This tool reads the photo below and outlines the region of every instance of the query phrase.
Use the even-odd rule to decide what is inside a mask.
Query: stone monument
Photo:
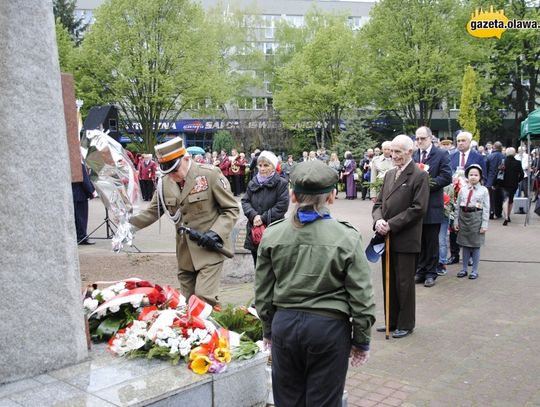
[[[0,384],[31,376],[82,360],[88,356],[80,296],[80,280],[74,222],[70,169],[55,32],[52,1],[33,0],[0,1],[0,189],[2,197],[0,201],[0,280],[3,284],[0,299]]]

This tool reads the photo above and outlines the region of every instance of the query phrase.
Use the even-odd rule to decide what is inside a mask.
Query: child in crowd
[[[463,269],[457,275],[458,278],[462,278],[468,275],[468,265],[470,256],[473,260],[472,271],[468,279],[476,279],[478,276],[478,269],[480,254],[480,247],[485,243],[485,232],[487,231],[489,218],[489,193],[486,187],[481,185],[482,175],[482,168],[477,164],[473,164],[465,169],[465,176],[468,180],[468,184],[462,187],[459,193],[456,208],[456,213],[454,223],[454,228],[458,231],[457,242],[462,248],[462,259]]]

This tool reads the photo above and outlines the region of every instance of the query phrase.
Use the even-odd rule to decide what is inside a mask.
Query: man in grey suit
[[[415,276],[421,244],[422,221],[427,209],[429,196],[428,173],[418,168],[412,158],[414,144],[411,138],[405,135],[399,135],[393,139],[391,147],[393,162],[396,167],[388,171],[385,176],[383,186],[373,207],[372,213],[375,231],[382,236],[390,235],[390,248],[389,293],[385,293],[389,298],[389,329],[393,331],[393,338],[402,338],[412,333],[415,326]],[[385,287],[385,264],[383,260],[383,287]],[[379,327],[377,331],[384,332],[385,327]]]

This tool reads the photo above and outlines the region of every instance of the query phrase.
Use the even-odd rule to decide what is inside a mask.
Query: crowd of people
[[[263,324],[264,342],[271,349],[273,362],[272,377],[276,405],[292,400],[294,405],[338,405],[344,387],[349,356],[355,366],[368,361],[371,329],[375,321],[372,282],[358,231],[350,224],[333,219],[329,210],[342,188],[348,200],[358,199],[358,188],[362,200],[371,199],[374,236],[368,248],[373,253],[373,242],[383,242],[388,251],[382,264],[382,277],[385,299],[385,324],[376,331],[392,332],[392,338],[403,338],[415,331],[416,285],[434,287],[438,277],[447,274],[446,264],[463,263],[456,277],[476,280],[479,276],[480,249],[484,244],[490,221],[504,218],[503,225],[510,224],[514,197],[538,196],[539,173],[538,148],[528,155],[524,146],[504,148],[500,142],[477,146],[470,132],[460,131],[454,140],[440,140],[425,126],[417,129],[414,136],[400,135],[366,151],[361,158],[346,150],[341,159],[336,152],[304,151],[297,162],[291,154],[284,160],[273,152],[256,150],[248,156],[235,149],[190,157],[180,137],[156,146],[156,163],[150,154],[141,155],[136,162],[143,198],[151,201],[149,206],[129,221],[134,230],[148,226],[165,214],[180,228],[177,237],[178,277],[183,295],[195,294],[214,306],[219,307],[219,281],[224,258],[231,249],[230,233],[240,213],[237,195],[247,220],[244,247],[251,252],[255,268],[255,306]],[[295,205],[290,215],[286,218],[290,203]],[[321,381],[332,386],[320,386]]]

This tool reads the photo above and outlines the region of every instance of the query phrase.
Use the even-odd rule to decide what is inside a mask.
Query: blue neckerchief
[[[331,217],[329,213],[325,213],[322,215],[314,211],[299,211],[298,213],[297,211],[297,216],[300,223],[305,224],[313,222],[319,219],[330,219]]]

